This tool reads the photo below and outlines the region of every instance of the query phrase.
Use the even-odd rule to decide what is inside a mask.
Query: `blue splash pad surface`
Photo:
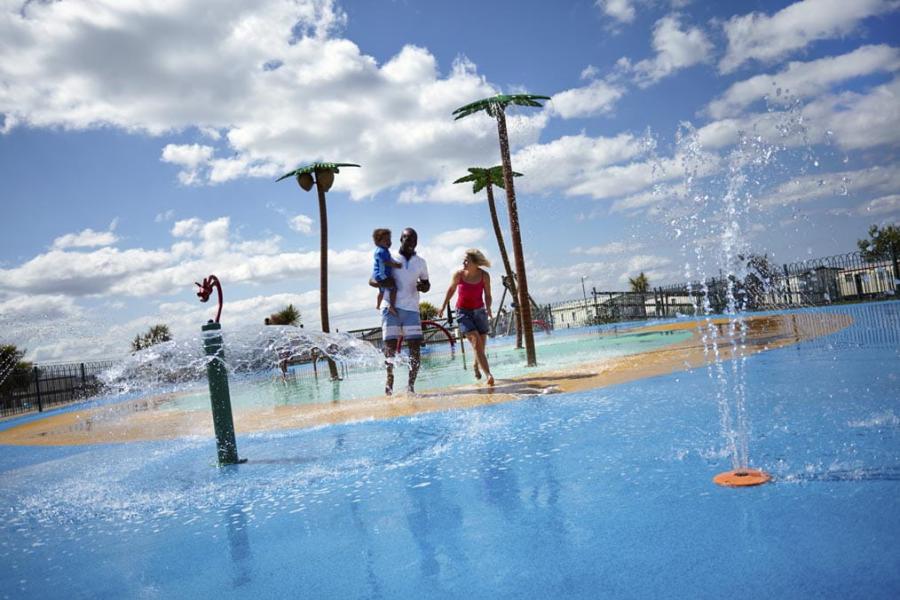
[[[900,591],[900,362],[900,303],[832,309],[851,314],[857,323],[840,333],[751,357],[725,384],[706,368],[583,393],[539,397],[503,405],[398,419],[238,437],[240,452],[250,463],[229,468],[214,468],[215,444],[201,440],[60,448],[4,446],[0,477],[0,596],[7,598],[281,598],[552,598],[563,597],[896,598]],[[724,489],[711,484],[712,475],[730,468],[716,395],[740,392],[747,394],[751,463],[772,473],[776,483],[749,489]]]

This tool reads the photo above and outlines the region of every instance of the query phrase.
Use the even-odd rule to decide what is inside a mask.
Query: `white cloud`
[[[188,219],[177,221],[173,226],[170,233],[175,237],[192,237],[199,233],[203,224],[201,220],[197,218]]]
[[[585,80],[591,80],[596,79],[599,74],[599,70],[593,65],[589,65],[580,73],[580,79]]]
[[[644,244],[637,242],[609,242],[611,243],[586,248],[578,247],[573,248],[571,252],[575,254],[594,255],[603,255],[633,253],[643,248]]]
[[[640,61],[631,67],[637,83],[640,87],[647,87],[679,70],[698,64],[710,61],[713,47],[703,31],[699,27],[682,28],[679,15],[671,14],[657,21],[654,27],[652,45],[657,54],[654,58]],[[622,64],[627,68],[629,63],[626,59]]]
[[[41,295],[37,294],[28,296],[18,295],[0,301],[0,321],[6,329],[15,325],[24,326],[27,321],[29,328],[34,321],[53,321],[63,318],[79,316],[81,311],[72,298],[61,295]]]
[[[307,215],[299,214],[289,219],[289,227],[293,230],[303,234],[308,234],[312,233],[312,229],[313,219]]]
[[[878,197],[883,195],[890,198],[900,187],[900,168],[891,165],[884,167],[878,166],[860,170],[827,173],[819,175],[808,175],[795,178],[779,186],[770,194],[758,200],[761,207],[777,207],[809,202],[817,200],[843,196],[851,197],[856,196]],[[884,204],[889,207],[891,200],[885,200]]]
[[[204,2],[187,1],[151,4],[127,0],[98,0],[89,4],[43,3],[9,6],[0,15],[0,50],[7,59],[0,66],[0,112],[5,118],[5,129],[17,126],[80,128],[108,126],[160,135],[178,131],[195,132],[199,140],[164,145],[160,159],[179,167],[178,179],[184,184],[219,183],[242,177],[273,177],[304,161],[322,159],[362,163],[364,169],[347,169],[339,175],[334,190],[352,190],[353,198],[362,198],[394,186],[429,182],[472,165],[496,159],[496,134],[477,116],[454,122],[451,113],[456,107],[500,91],[478,74],[474,64],[461,57],[443,73],[428,50],[408,45],[382,65],[350,41],[336,36],[346,17],[330,0],[262,0],[249,4],[235,0],[222,0],[212,12]],[[513,144],[528,144],[546,126],[546,114],[517,109],[510,111],[510,130],[516,132]],[[514,128],[517,112],[533,114],[523,129]]]
[[[234,245],[234,250],[239,253],[252,255],[256,254],[265,255],[272,255],[280,252],[280,245],[282,238],[279,236],[274,236],[270,238],[259,240],[250,240],[239,242]]]
[[[647,153],[653,146],[650,140],[626,134],[608,138],[604,137],[594,138],[583,134],[572,136],[565,136],[544,144],[533,144],[522,149],[513,156],[514,169],[526,175],[516,180],[516,187],[529,192],[561,191],[566,195],[585,195],[593,197],[606,197],[609,189],[622,181],[604,177],[615,175],[615,165],[632,160]]]
[[[798,104],[781,111],[746,114],[736,118],[727,118],[707,124],[697,132],[703,148],[714,149],[738,143],[741,132],[758,138],[766,143],[793,147],[824,143],[833,143],[846,150],[856,150],[900,143],[900,78],[890,82],[877,86],[862,93],[848,92],[821,95],[804,105]]]
[[[734,84],[721,96],[710,103],[705,111],[712,117],[718,119],[739,114],[749,105],[765,97],[772,103],[783,103],[798,98],[815,96],[839,83],[878,72],[893,72],[900,69],[900,50],[886,45],[862,46],[844,55],[823,58],[808,62],[792,62],[783,70],[773,75],[759,75]]]
[[[625,93],[625,89],[602,80],[597,80],[584,87],[570,89],[553,95],[552,99],[548,104],[548,108],[555,114],[565,119],[580,117],[586,117],[610,112],[616,103]]]
[[[66,251],[55,249],[35,257],[17,267],[0,270],[0,293],[62,295],[73,297],[114,296],[140,296],[156,294],[171,294],[190,287],[198,278],[213,272],[224,282],[253,284],[317,276],[319,267],[319,252],[279,252],[280,237],[264,240],[232,241],[229,217],[223,217],[208,222],[192,219],[178,221],[171,232],[174,237],[190,237],[195,241],[177,241],[168,249],[152,249],[135,248],[124,250],[108,247],[86,252]],[[329,270],[336,274],[364,274],[369,264],[370,252],[354,250],[329,251]]]
[[[201,174],[201,168],[209,162],[213,155],[214,147],[196,144],[185,144],[181,145],[169,144],[164,147],[161,157],[162,161],[184,167],[178,174],[179,181],[187,186],[198,182]]]
[[[80,248],[110,246],[116,243],[119,239],[113,231],[114,226],[108,231],[95,231],[89,228],[85,229],[78,233],[74,233],[66,234],[55,239],[52,245],[52,249]]]
[[[859,207],[856,211],[862,215],[885,215],[900,214],[900,194],[890,194],[869,201]]]
[[[865,203],[858,208],[858,213],[862,215],[879,215],[900,214],[900,194],[891,194],[877,198]]]
[[[157,214],[154,220],[158,223],[169,221],[173,218],[175,213],[174,209],[170,209],[163,212]]]
[[[805,107],[803,114],[809,120],[813,135],[816,140],[822,140],[829,132],[839,146],[848,150],[860,149],[900,143],[900,78],[874,88],[865,93],[845,92],[818,98]]]
[[[680,275],[674,267],[672,259],[666,256],[650,254],[639,254],[628,253],[596,262],[583,262],[562,267],[539,266],[529,271],[529,285],[534,294],[546,297],[572,298],[581,296],[581,277],[584,276],[591,280],[599,291],[628,289],[628,278],[637,276],[641,272],[645,273],[653,286],[678,279]],[[567,281],[572,282],[570,285],[560,284]]]
[[[430,244],[437,246],[463,246],[473,244],[485,238],[487,232],[483,229],[477,228],[463,228],[449,231],[448,231],[433,237]]]
[[[787,7],[770,16],[757,12],[733,17],[724,23],[724,31],[728,41],[728,49],[719,64],[719,70],[724,73],[732,72],[747,61],[773,62],[815,41],[846,35],[855,29],[863,19],[897,9],[900,4],[894,0],[855,0],[851,2],[844,0],[803,0]]]
[[[596,0],[596,4],[602,11],[606,15],[622,23],[630,23],[635,19],[636,13],[633,0]]]

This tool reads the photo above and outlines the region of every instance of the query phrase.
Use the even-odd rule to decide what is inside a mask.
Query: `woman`
[[[489,327],[488,322],[492,317],[491,306],[492,302],[490,276],[482,267],[490,267],[490,263],[478,249],[468,249],[465,254],[462,269],[454,273],[439,315],[444,314],[454,293],[458,293],[456,306],[458,311],[458,321],[461,332],[466,336],[475,352],[474,370],[476,379],[480,379],[483,371],[488,385],[493,386],[494,380],[485,353],[485,345]]]

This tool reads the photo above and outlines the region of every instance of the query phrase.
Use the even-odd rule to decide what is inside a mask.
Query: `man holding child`
[[[398,261],[400,266],[392,269],[391,273],[396,289],[396,296],[392,293],[381,312],[384,353],[387,360],[387,376],[385,386],[385,394],[389,395],[393,393],[394,376],[392,359],[397,351],[397,340],[401,337],[408,343],[410,359],[407,392],[415,394],[414,388],[420,364],[420,351],[423,337],[419,311],[419,292],[429,292],[430,286],[426,261],[415,253],[418,240],[416,230],[407,227],[401,234]],[[373,287],[380,287],[379,282],[371,278],[369,284]]]

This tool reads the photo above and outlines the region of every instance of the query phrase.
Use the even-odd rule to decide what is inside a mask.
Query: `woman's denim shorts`
[[[458,313],[457,318],[459,325],[460,331],[464,334],[477,330],[480,334],[485,334],[489,332],[489,323],[486,308],[482,307],[477,309],[469,309],[457,308]]]

